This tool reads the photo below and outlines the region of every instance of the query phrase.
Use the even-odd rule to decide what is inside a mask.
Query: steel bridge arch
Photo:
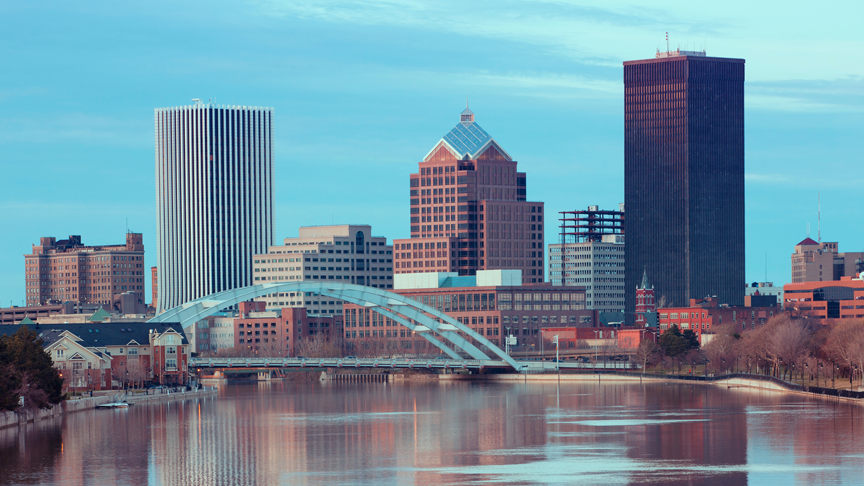
[[[434,332],[468,354],[474,359],[489,360],[492,359],[456,331],[461,331],[485,346],[499,358],[518,371],[522,366],[497,346],[484,337],[445,313],[408,297],[381,289],[354,284],[318,282],[274,282],[245,287],[216,293],[190,301],[165,312],[147,322],[180,323],[182,328],[214,314],[227,307],[276,292],[307,292],[335,298],[366,307],[416,332],[453,358],[459,359],[459,355],[452,349],[426,332]],[[413,325],[409,319],[420,324]]]

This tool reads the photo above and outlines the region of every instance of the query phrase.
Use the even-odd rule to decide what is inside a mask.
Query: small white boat
[[[112,403],[108,403],[97,405],[96,409],[97,408],[107,409],[118,408],[128,408],[129,404],[125,402],[110,402]]]

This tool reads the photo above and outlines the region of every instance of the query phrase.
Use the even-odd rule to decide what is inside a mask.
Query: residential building
[[[624,312],[625,302],[625,250],[623,229],[624,221],[624,204],[620,204],[620,211],[599,210],[599,206],[590,206],[584,211],[567,211],[561,212],[559,236],[561,243],[549,244],[549,277],[553,285],[576,285],[586,287],[586,308],[606,312]]]
[[[841,277],[839,280],[833,281],[791,283],[784,285],[784,307],[793,317],[803,317],[817,319],[859,319],[864,318],[864,278]]]
[[[473,276],[460,276],[455,272],[441,272],[421,274],[396,274],[394,292],[431,306],[463,323],[496,345],[504,346],[503,337],[509,333],[518,339],[514,349],[525,351],[540,351],[539,331],[540,327],[566,325],[577,327],[590,327],[595,325],[598,312],[585,309],[585,290],[579,287],[553,286],[549,284],[524,284],[519,270],[480,270]],[[349,352],[380,352],[389,351],[401,354],[432,354],[440,352],[423,338],[400,324],[375,312],[370,308],[346,303],[344,319],[345,344]],[[399,314],[398,307],[392,310]]]
[[[461,113],[459,123],[433,147],[419,164],[419,172],[410,175],[410,239],[394,240],[395,273],[453,272],[463,276],[474,276],[477,271],[495,269],[520,269],[524,283],[544,282],[543,245],[544,204],[539,202],[527,202],[526,173],[517,171],[517,162],[486,132],[476,123],[474,113],[467,108]]]
[[[195,105],[155,109],[156,167],[157,257],[158,313],[213,293],[251,285],[253,255],[264,253],[273,242],[273,108],[216,105],[195,100]]]
[[[844,277],[854,277],[858,275],[858,267],[864,259],[864,252],[850,252],[838,253],[838,242],[816,242],[808,237],[795,246],[794,252],[791,256],[792,276],[792,283],[824,281],[836,281]]]
[[[635,319],[635,293],[644,269],[655,288],[656,296],[672,307],[686,307],[691,299],[711,295],[732,306],[743,305],[745,229],[744,217],[744,59],[709,57],[703,52],[677,51],[658,52],[654,59],[624,62],[625,105],[625,159],[626,249],[625,304],[628,323]]]
[[[26,318],[20,325],[0,327],[0,334],[12,334],[21,326],[27,326],[34,330],[43,341],[43,346],[52,358],[55,367],[59,369],[70,391],[117,389],[131,383],[185,384],[188,380],[188,363],[191,350],[183,332],[171,324],[136,322],[113,323],[93,322],[70,324],[37,324]]]
[[[711,334],[720,325],[732,323],[735,330],[741,332],[754,329],[765,324],[770,318],[783,312],[779,307],[757,307],[731,306],[720,304],[716,297],[707,297],[703,299],[691,299],[688,307],[666,307],[658,309],[660,334],[670,328],[674,323],[681,331],[692,330],[702,342],[702,334]]]
[[[144,288],[144,254],[143,235],[139,233],[127,233],[125,244],[84,246],[80,235],[72,235],[66,240],[58,240],[54,237],[41,237],[39,245],[32,245],[32,253],[24,255],[26,280],[26,301],[28,306],[35,306],[68,302],[106,307],[114,311],[121,311],[121,296],[126,293],[132,294],[132,309],[125,309],[130,313],[145,313]]]
[[[362,285],[383,289],[393,289],[393,247],[388,245],[385,237],[373,236],[370,225],[301,226],[297,238],[286,238],[282,245],[268,247],[267,253],[253,255],[253,284],[280,282],[329,281]],[[305,307],[310,315],[342,314],[342,301],[300,292],[278,292],[256,299],[266,303],[268,310],[286,307]]]

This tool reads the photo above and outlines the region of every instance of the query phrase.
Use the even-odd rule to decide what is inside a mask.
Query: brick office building
[[[818,319],[859,319],[864,318],[864,280],[850,277],[842,277],[841,280],[792,283],[784,285],[784,308],[794,315]]]
[[[700,299],[691,299],[688,307],[658,308],[659,328],[661,333],[668,330],[674,323],[682,332],[689,329],[695,332],[701,343],[703,333],[712,333],[717,326],[730,323],[734,325],[736,332],[741,332],[754,329],[765,324],[770,318],[783,312],[778,306],[764,307],[729,306],[720,304],[716,297]]]
[[[585,309],[585,289],[578,287],[554,286],[550,284],[522,285],[522,278],[518,270],[481,271],[474,276],[459,276],[454,273],[438,273],[397,275],[395,292],[431,306],[455,318],[496,345],[503,347],[503,338],[509,331],[517,339],[516,350],[540,350],[540,327],[556,326],[591,327],[597,322],[598,312]],[[345,342],[348,349],[380,351],[397,349],[401,354],[433,354],[439,351],[423,337],[365,307],[346,303],[344,307],[344,321]]]
[[[342,317],[338,315],[308,315],[305,308],[285,308],[267,311],[265,302],[244,302],[239,305],[239,313],[234,320],[234,337],[237,347],[250,349],[262,355],[278,357],[293,357],[297,355],[297,344],[304,339],[321,334],[329,338],[340,338],[342,330]]]
[[[626,244],[625,303],[627,322],[632,324],[635,314],[635,289],[639,284],[644,268],[655,287],[658,300],[664,299],[671,306],[685,307],[691,299],[712,295],[733,306],[743,304],[745,226],[744,219],[744,59],[707,57],[705,52],[658,52],[655,58],[624,62],[625,106],[625,164]]]
[[[526,174],[517,170],[517,162],[486,132],[475,122],[473,112],[467,108],[462,112],[460,122],[438,142],[419,165],[419,172],[410,175],[410,222],[411,238],[394,240],[394,270],[395,274],[438,272],[454,272],[464,276],[475,275],[478,270],[499,269],[520,269],[524,283],[544,282],[543,243],[544,203],[526,201]]]
[[[856,277],[864,268],[860,270],[864,256],[864,252],[838,252],[839,243],[835,242],[817,242],[808,237],[796,245],[791,256],[792,283],[828,281],[838,281],[843,277]]]
[[[53,237],[40,237],[40,245],[32,245],[32,253],[24,255],[25,261],[27,304],[31,306],[70,301],[81,304],[98,304],[111,311],[121,311],[122,295],[127,293],[133,296],[133,309],[126,308],[124,312],[137,314],[145,312],[144,290],[145,289],[143,236],[139,233],[126,233],[126,244],[114,245],[84,246],[79,235],[73,235],[65,240],[57,240]]]

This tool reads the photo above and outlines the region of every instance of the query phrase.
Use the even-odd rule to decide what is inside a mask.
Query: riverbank
[[[607,382],[633,383],[652,382],[683,382],[732,388],[750,388],[801,395],[833,400],[840,400],[864,405],[864,393],[813,387],[806,387],[785,382],[776,378],[759,375],[733,374],[713,377],[668,375],[664,376],[618,373],[605,373],[495,374],[460,374],[438,375],[438,380],[444,382],[474,381],[509,382],[587,382],[591,381],[600,383]]]
[[[121,401],[126,401],[132,405],[158,402],[182,400],[213,396],[217,395],[217,389],[212,387],[203,387],[196,391],[185,391],[170,393],[164,393],[148,395],[143,394],[137,395],[125,395],[122,390],[109,395],[76,399],[63,401],[50,409],[33,411],[0,413],[0,429],[37,421],[76,412],[93,409],[100,405],[117,401],[118,396]]]

